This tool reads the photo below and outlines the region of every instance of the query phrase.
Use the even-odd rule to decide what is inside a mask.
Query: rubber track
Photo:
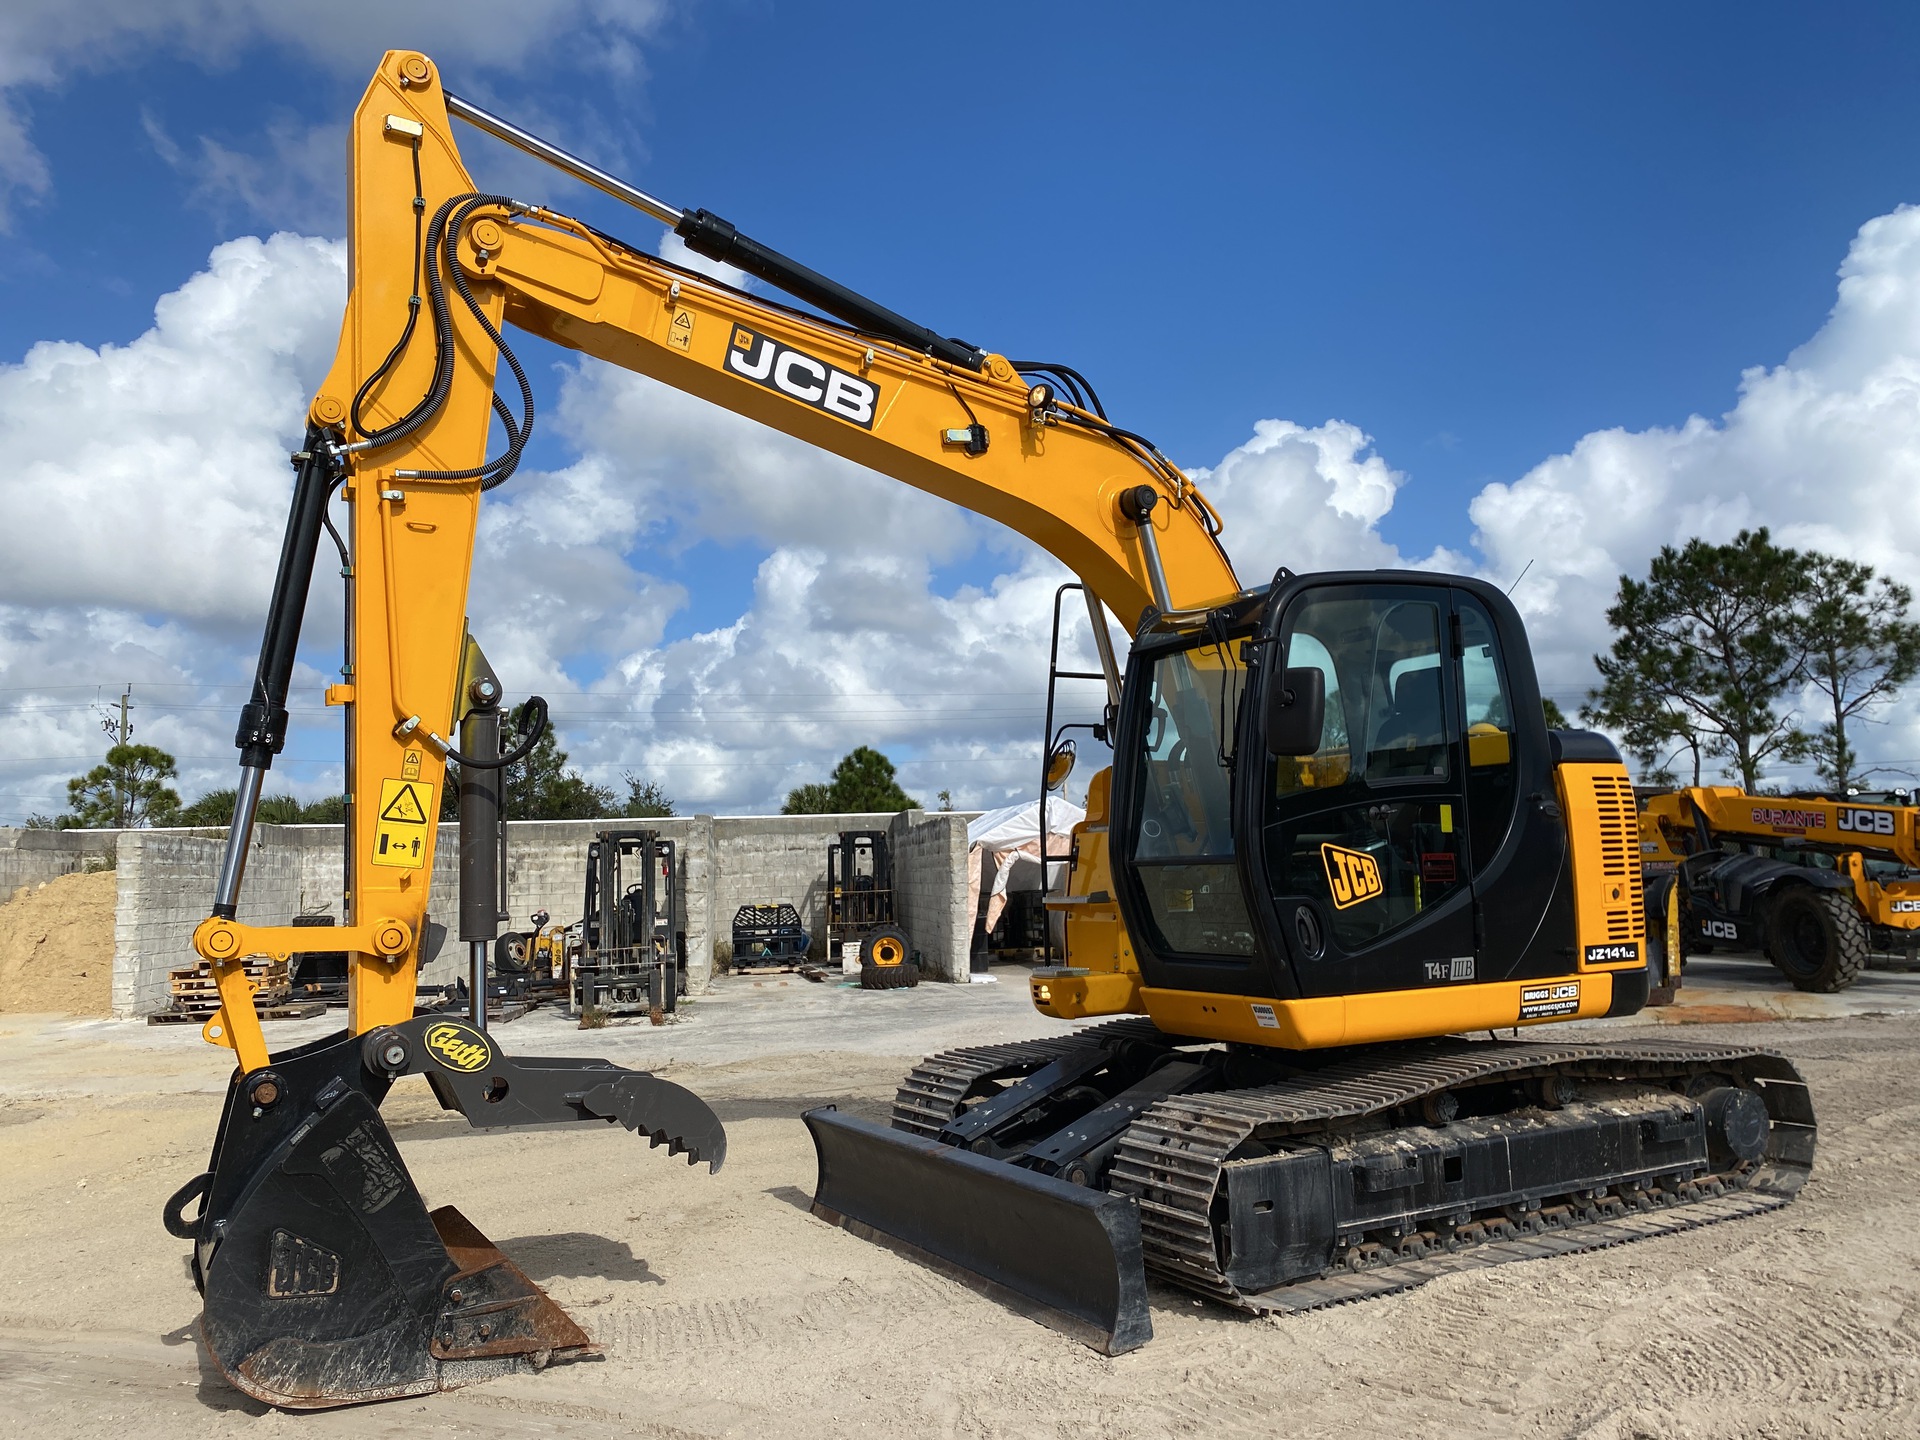
[[[1804,1082],[1789,1061],[1771,1051],[1656,1041],[1588,1044],[1445,1039],[1407,1047],[1389,1059],[1376,1052],[1335,1063],[1309,1077],[1256,1089],[1177,1097],[1155,1103],[1122,1136],[1108,1188],[1134,1198],[1140,1207],[1146,1267],[1172,1283],[1250,1312],[1303,1311],[1399,1291],[1455,1271],[1607,1247],[1771,1210],[1789,1202],[1811,1169],[1816,1125]],[[1758,1089],[1772,1119],[1766,1155],[1736,1193],[1469,1246],[1453,1251],[1300,1281],[1258,1294],[1242,1294],[1219,1269],[1210,1213],[1226,1161],[1247,1141],[1300,1141],[1418,1103],[1425,1095],[1486,1081],[1524,1081],[1555,1073],[1585,1080],[1669,1081],[1708,1071],[1733,1075]],[[932,1137],[955,1113],[980,1079],[1023,1076],[1079,1046],[1126,1038],[1166,1040],[1145,1020],[1129,1020],[1048,1040],[958,1050],[929,1057],[913,1071],[897,1095],[893,1125]]]
[[[1623,1045],[1446,1040],[1429,1043],[1384,1064],[1377,1054],[1337,1063],[1307,1080],[1253,1090],[1173,1098],[1154,1105],[1122,1136],[1108,1187],[1139,1202],[1147,1267],[1170,1281],[1251,1310],[1308,1308],[1407,1287],[1450,1269],[1525,1257],[1550,1240],[1556,1254],[1692,1227],[1686,1207],[1571,1227],[1565,1231],[1489,1242],[1465,1251],[1282,1287],[1298,1293],[1301,1304],[1288,1304],[1278,1292],[1244,1296],[1220,1272],[1210,1211],[1228,1158],[1249,1140],[1299,1139],[1383,1114],[1447,1089],[1494,1080],[1522,1081],[1555,1074],[1590,1080],[1667,1081],[1710,1069],[1755,1083],[1773,1119],[1765,1161],[1746,1178],[1745,1207],[1712,1216],[1718,1219],[1786,1203],[1804,1181],[1813,1153],[1813,1118],[1803,1082],[1788,1061],[1770,1052],[1647,1040]],[[1491,1252],[1486,1260],[1470,1260],[1478,1249]]]

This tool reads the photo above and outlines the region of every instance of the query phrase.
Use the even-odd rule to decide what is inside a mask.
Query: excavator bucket
[[[1148,1312],[1139,1213],[1134,1201],[916,1135],[864,1121],[826,1106],[803,1113],[819,1160],[813,1213],[864,1238],[892,1244],[1107,1355],[1119,1355],[1145,1343],[1153,1334]]]
[[[205,1301],[200,1333],[214,1366],[240,1391],[276,1407],[314,1409],[422,1394],[598,1354],[590,1339],[546,1294],[452,1206],[429,1213],[377,1109],[396,1074],[424,1070],[443,1103],[486,1125],[596,1120],[620,1124],[716,1170],[725,1154],[724,1131],[705,1103],[669,1082],[592,1059],[515,1060],[500,1053],[483,1033],[455,1021],[424,1017],[360,1038],[337,1036],[275,1058],[269,1067],[236,1077],[229,1092],[211,1168],[170,1199],[163,1218],[172,1234],[195,1241],[193,1270]],[[198,1216],[183,1214],[198,1197]]]

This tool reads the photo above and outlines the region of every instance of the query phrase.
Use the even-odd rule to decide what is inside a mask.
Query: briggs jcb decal
[[[734,325],[726,352],[726,370],[829,414],[871,430],[880,394],[879,387],[739,324]]]
[[[1581,984],[1577,981],[1522,987],[1520,996],[1519,1020],[1552,1018],[1577,1013],[1580,1003]]]
[[[452,1022],[444,1022],[430,1027],[425,1034],[424,1043],[440,1063],[452,1069],[465,1073],[477,1071],[490,1064],[492,1057],[490,1044],[484,1035],[468,1026]]]
[[[1321,851],[1334,905],[1340,910],[1382,895],[1384,887],[1378,863],[1371,855],[1323,842]]]

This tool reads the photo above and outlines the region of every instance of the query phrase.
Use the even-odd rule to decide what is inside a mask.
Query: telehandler
[[[168,1229],[192,1242],[208,1353],[235,1385],[275,1406],[316,1407],[421,1393],[588,1352],[587,1336],[455,1210],[428,1214],[377,1108],[396,1078],[417,1073],[475,1125],[615,1122],[717,1168],[726,1139],[710,1109],[679,1087],[602,1061],[508,1057],[483,1022],[414,1014],[415,972],[447,762],[460,767],[461,936],[480,980],[495,931],[500,684],[463,622],[480,498],[518,464],[534,423],[532,391],[501,330],[506,324],[660,380],[1006,524],[1057,556],[1083,584],[1106,686],[1116,761],[1094,779],[1064,898],[1069,963],[1033,973],[1032,1002],[1047,1015],[1108,1021],[1067,1037],[936,1055],[907,1077],[890,1128],[816,1109],[817,1212],[954,1265],[1110,1352],[1146,1339],[1145,1270],[1242,1308],[1298,1308],[1404,1287],[1446,1268],[1608,1244],[1785,1204],[1812,1163],[1815,1121],[1802,1080],[1781,1057],[1739,1046],[1460,1037],[1639,1009],[1648,983],[1633,797],[1616,751],[1600,736],[1545,728],[1525,630],[1501,591],[1473,579],[1420,572],[1280,573],[1250,588],[1234,575],[1210,503],[1150,442],[1106,417],[1093,386],[1064,363],[1011,360],[920,326],[750,239],[711,212],[675,208],[448,92],[427,56],[392,51],[381,61],[350,126],[350,291],[336,360],[311,403],[255,687],[239,723],[240,793],[210,916],[194,934],[225,1002],[205,1033],[237,1060],[210,1165],[166,1205]],[[330,940],[351,955],[345,1032],[277,1055],[267,1051],[241,962],[308,944],[309,932],[234,919],[261,782],[285,740],[285,704],[308,582],[323,534],[339,547],[348,588],[345,678],[327,696],[345,710],[348,811],[347,919]],[[804,307],[737,290],[534,202],[477,191],[454,143],[456,117],[669,224],[694,253],[740,268]],[[1110,608],[1135,636],[1123,672],[1107,631]]]
[[[1765,796],[1726,786],[1697,786],[1651,797],[1640,815],[1643,861],[1659,874],[1650,897],[1661,906],[1678,903],[1677,931],[1686,952],[1707,952],[1717,947],[1760,950],[1797,989],[1828,994],[1851,986],[1875,954],[1910,968],[1920,950],[1920,809],[1848,796]]]

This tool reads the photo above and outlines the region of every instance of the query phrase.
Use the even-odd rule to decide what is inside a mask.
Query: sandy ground
[[[61,1014],[104,1016],[110,1012],[117,876],[109,870],[67,876],[20,890],[0,908],[0,1013],[56,1012]]]
[[[596,1053],[665,1072],[713,1101],[731,1135],[723,1173],[690,1170],[617,1130],[473,1134],[410,1080],[386,1110],[428,1204],[455,1202],[589,1329],[607,1357],[426,1399],[297,1417],[264,1411],[203,1372],[188,1328],[198,1312],[181,1245],[159,1227],[161,1200],[204,1163],[226,1077],[220,1057],[177,1029],[23,1016],[0,1019],[0,1163],[9,1188],[0,1259],[0,1397],[10,1433],[39,1436],[546,1436],[1347,1436],[1910,1436],[1920,1432],[1920,1216],[1910,1170],[1920,1156],[1920,978],[1893,977],[1875,999],[1825,1007],[1836,1019],[1700,1025],[1686,1037],[1773,1045],[1795,1058],[1812,1082],[1823,1129],[1814,1174],[1797,1204],[1770,1215],[1619,1249],[1450,1277],[1400,1295],[1277,1322],[1246,1317],[1156,1289],[1151,1344],[1112,1361],[807,1214],[814,1165],[799,1111],[827,1100],[879,1118],[906,1063],[931,1047],[1045,1032],[1016,983],[876,995],[774,980],[730,982],[676,1025],[579,1032],[538,1013],[497,1032],[518,1053]],[[1696,1002],[1764,1010],[1765,972],[1751,971],[1749,1004],[1704,991]],[[317,1033],[311,1022],[273,1028],[276,1047]]]

